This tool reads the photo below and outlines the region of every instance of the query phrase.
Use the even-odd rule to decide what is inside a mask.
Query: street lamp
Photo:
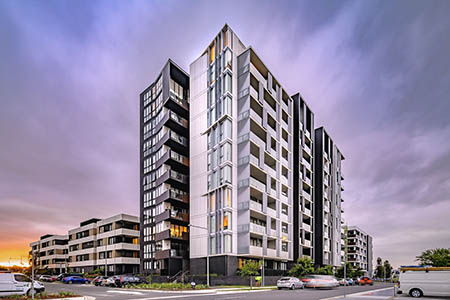
[[[207,227],[198,226],[198,225],[189,224],[188,226],[190,227],[202,229],[207,231],[207,286],[210,287],[210,279],[209,264],[209,260],[210,244],[210,240],[209,231]]]

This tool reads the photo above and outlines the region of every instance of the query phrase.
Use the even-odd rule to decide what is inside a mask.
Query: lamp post
[[[207,231],[207,286],[210,287],[210,280],[209,263],[209,258],[210,246],[210,242],[209,231],[207,227],[198,226],[198,225],[189,224],[188,226],[190,227],[202,229]]]
[[[346,291],[345,286],[347,281],[346,280],[346,275],[347,277],[346,270],[347,259],[348,243],[348,227],[346,224],[344,227],[344,298],[346,298]]]

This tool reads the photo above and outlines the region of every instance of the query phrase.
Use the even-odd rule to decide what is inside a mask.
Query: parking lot
[[[50,293],[62,291],[70,291],[83,296],[89,296],[101,300],[105,299],[122,300],[130,300],[175,299],[179,298],[188,299],[219,299],[223,300],[232,299],[276,300],[292,299],[309,300],[329,299],[331,298],[338,299],[345,294],[348,297],[352,297],[350,294],[354,294],[363,293],[362,298],[354,297],[353,300],[363,299],[367,300],[374,299],[389,299],[389,296],[376,295],[369,298],[364,293],[375,293],[370,291],[378,290],[389,291],[385,288],[391,289],[391,296],[393,296],[392,284],[376,284],[373,286],[354,286],[340,287],[333,289],[275,290],[264,290],[242,291],[226,288],[206,290],[184,291],[155,291],[102,287],[98,287],[91,285],[70,285],[58,283],[45,283],[46,291]]]

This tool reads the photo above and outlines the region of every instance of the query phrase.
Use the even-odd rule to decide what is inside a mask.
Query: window
[[[211,237],[210,240],[210,254],[216,254],[216,237]]]
[[[224,238],[224,252],[227,253],[231,253],[232,245],[232,236],[230,235],[225,235]]]
[[[216,204],[215,206],[216,203],[215,198],[215,193],[213,193],[209,194],[210,212],[211,210],[211,212],[215,211],[216,207],[215,209]]]
[[[226,188],[223,190],[224,194],[224,206],[227,207],[232,207],[231,190],[232,189]]]
[[[233,115],[232,114],[232,101],[230,96],[228,94],[222,101],[222,108],[223,114]]]
[[[288,252],[288,243],[286,242],[282,242],[282,247],[281,247],[283,252]]]
[[[282,207],[281,212],[286,215],[288,215],[288,206],[286,204],[282,204]]]
[[[226,68],[230,68],[228,69],[232,70],[232,53],[230,49],[226,49],[224,56],[224,67]]]
[[[228,92],[231,93],[232,93],[232,78],[230,74],[228,72],[226,75],[225,73],[224,88],[224,93]]]
[[[211,215],[213,216],[210,216],[210,231],[211,233],[215,233],[216,231],[216,220],[215,215]]]
[[[232,183],[231,166],[226,166],[221,169],[221,184],[230,183],[230,184]]]
[[[226,230],[231,230],[231,218],[232,216],[230,212],[225,212],[223,218],[223,229]]]
[[[287,234],[288,232],[288,224],[284,223],[282,223],[282,232]]]
[[[215,45],[213,44],[210,48],[210,63],[213,63],[215,58]]]
[[[220,151],[220,163],[224,163],[226,161],[231,161],[232,159],[232,146],[230,143],[226,143],[222,145]]]
[[[176,237],[180,238],[183,237],[184,234],[188,232],[187,227],[179,225],[171,224],[170,229],[170,236],[172,237]]]

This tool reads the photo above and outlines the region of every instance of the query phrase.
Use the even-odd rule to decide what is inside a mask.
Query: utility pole
[[[346,273],[347,256],[348,238],[348,227],[346,224],[344,227],[344,298],[346,298],[346,290],[345,288],[347,280],[346,279],[347,274]]]
[[[32,275],[31,282],[31,290],[32,300],[34,300],[34,252],[32,248],[32,273],[31,277]]]

